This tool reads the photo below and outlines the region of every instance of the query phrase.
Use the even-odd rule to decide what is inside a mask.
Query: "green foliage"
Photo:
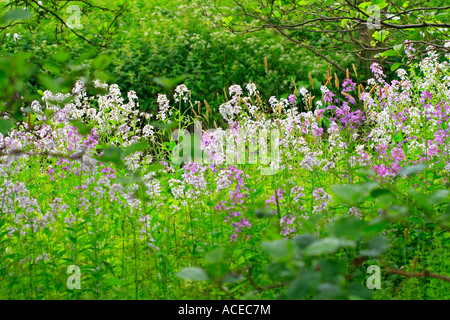
[[[230,85],[254,82],[260,91],[257,99],[266,100],[273,95],[286,98],[299,87],[308,86],[310,71],[314,87],[309,94],[319,96],[322,76],[328,72],[326,63],[277,35],[266,32],[242,36],[212,31],[196,6],[180,1],[131,1],[128,13],[111,22],[107,13],[93,10],[80,33],[88,42],[67,30],[54,34],[59,22],[19,9],[1,13],[1,26],[16,21],[28,22],[38,33],[27,33],[24,25],[18,24],[0,32],[2,44],[0,63],[0,132],[3,138],[16,128],[27,140],[35,139],[33,129],[46,125],[51,133],[73,138],[61,141],[60,154],[51,155],[38,143],[33,157],[31,147],[1,155],[0,202],[0,299],[301,299],[449,299],[449,286],[435,278],[409,276],[417,272],[448,273],[450,210],[448,176],[440,173],[445,161],[402,167],[398,174],[383,182],[371,168],[351,166],[351,162],[361,141],[359,134],[371,127],[362,127],[353,132],[341,127],[346,149],[335,149],[336,167],[325,170],[305,170],[301,159],[292,158],[285,168],[272,177],[261,176],[255,165],[238,164],[234,169],[243,171],[248,177],[243,185],[231,180],[227,190],[216,187],[217,178],[209,169],[202,172],[205,183],[200,189],[185,182],[188,173],[185,165],[166,165],[177,143],[169,138],[175,128],[192,128],[195,112],[211,126],[222,124],[217,105],[229,99],[227,89]],[[126,91],[135,90],[141,100],[139,105],[131,98],[120,104],[121,94],[102,106],[100,99],[83,100],[95,113],[102,110],[105,119],[90,117],[85,113],[75,120],[58,123],[55,118],[56,108],[73,102],[74,96],[45,104],[37,111],[30,107],[32,100],[50,96],[45,90],[68,93],[79,78],[86,82],[89,96],[104,93],[92,80],[118,82]],[[182,82],[194,93],[187,104],[172,104],[170,119],[155,123],[156,97],[162,90],[170,94]],[[243,228],[240,239],[230,241],[234,221],[219,208],[237,186],[246,192],[236,210],[253,229]],[[324,140],[299,131],[293,149],[299,149],[299,141],[322,154],[329,152],[328,114],[316,122],[324,132]],[[367,267],[382,266],[382,290],[372,291],[367,288]],[[68,265],[81,265],[82,290],[66,288]],[[276,1],[278,9],[258,8],[274,23],[285,17],[290,1]],[[292,33],[308,43],[324,44],[321,36],[300,30]],[[371,36],[378,46],[392,41],[393,33],[383,30]],[[333,193],[322,211],[315,193],[319,188]],[[389,128],[388,138],[399,144],[406,138],[399,128]],[[256,102],[268,119],[285,120],[262,102]],[[99,138],[88,154],[70,152],[77,141],[84,147]],[[382,54],[384,58],[397,61],[402,48],[396,46]],[[382,0],[360,3],[364,13],[372,3],[386,9],[388,2]],[[351,66],[350,56],[331,52],[330,56],[342,58],[343,65]],[[299,228],[285,234],[283,228],[294,218]],[[88,41],[104,42],[103,31],[112,37],[105,46],[95,46]],[[228,30],[236,20],[225,16],[220,22]],[[199,151],[199,137],[193,137],[191,155]],[[435,135],[422,126],[419,134],[428,139]],[[155,130],[146,137],[141,136],[143,126]],[[339,25],[347,29],[354,24],[347,18]],[[407,275],[389,273],[390,267]],[[292,194],[293,187],[302,188],[297,195]],[[76,162],[84,156],[92,156],[85,162]],[[298,6],[310,6],[309,2],[299,1]],[[131,106],[137,107],[128,113],[123,108]],[[305,103],[298,106],[317,110]],[[413,160],[415,154],[404,151]],[[441,128],[449,130],[444,121]]]

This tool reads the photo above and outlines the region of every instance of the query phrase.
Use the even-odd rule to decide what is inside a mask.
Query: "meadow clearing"
[[[407,42],[396,49],[407,57],[390,68],[381,61],[371,61],[368,71],[355,65],[350,58],[329,53],[346,67],[343,73],[322,59],[263,31],[262,36],[230,36],[198,25],[202,13],[179,10],[188,4],[148,2],[153,12],[138,20],[145,4],[136,4],[122,21],[129,31],[115,34],[110,45],[97,57],[87,50],[90,45],[62,32],[55,44],[51,38],[23,31],[2,35],[1,100],[8,109],[0,110],[0,299],[268,299],[449,299],[450,143],[450,41],[443,42],[444,53],[429,47],[420,59],[412,59],[413,46]],[[101,16],[84,23],[87,32],[100,25]],[[51,78],[70,73],[71,83]],[[29,4],[43,10],[38,1]],[[26,82],[16,80],[26,74]]]

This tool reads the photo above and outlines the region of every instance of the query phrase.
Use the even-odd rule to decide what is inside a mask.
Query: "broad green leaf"
[[[348,204],[353,205],[363,201],[365,194],[370,192],[377,186],[377,182],[367,182],[357,185],[352,184],[348,185],[335,185],[331,187],[332,191]]]
[[[13,121],[11,119],[7,118],[5,119],[0,119],[0,133],[4,135],[8,132],[10,131],[10,130],[13,126]]]
[[[380,54],[381,56],[386,57],[399,56],[399,53],[396,51],[392,49],[391,49],[389,50],[388,50]]]
[[[233,283],[238,282],[245,279],[245,277],[239,274],[234,274],[230,273],[224,276],[222,280],[222,283]]]
[[[420,207],[428,211],[432,211],[432,204],[430,204],[428,197],[429,196],[425,194],[418,191],[414,189],[409,189],[408,192],[409,195],[414,202]]]
[[[197,267],[186,267],[188,268],[184,268],[178,272],[176,274],[177,277],[183,279],[198,281],[202,281],[209,280],[209,277],[205,270],[202,269]]]
[[[32,16],[32,12],[29,10],[24,10],[21,8],[16,8],[12,10],[3,15],[0,19],[0,24],[4,25],[8,23],[9,21],[14,20],[24,20],[28,19]]]
[[[310,255],[315,255],[328,254],[336,252],[340,247],[340,243],[339,239],[335,238],[325,238],[314,242],[306,248],[305,253],[305,254]]]
[[[317,288],[320,283],[320,278],[319,273],[312,270],[305,269],[307,270],[301,271],[300,275],[290,283],[283,298],[288,299],[292,299],[296,300],[304,298],[305,296],[314,292]]]
[[[397,69],[401,66],[402,66],[402,63],[394,63],[391,67],[391,71],[395,71]]]
[[[417,164],[419,165],[415,165],[402,168],[399,174],[404,176],[408,176],[408,177],[416,174],[426,169],[426,166],[423,164]]]
[[[206,253],[205,258],[209,263],[216,263],[221,261],[223,257],[223,248],[219,248]]]
[[[364,235],[363,230],[364,232],[365,223],[360,219],[353,216],[339,216],[332,222],[327,225],[327,230],[329,234],[337,238],[342,238],[346,239],[357,240]]]
[[[266,208],[256,208],[254,214],[255,212],[255,216],[259,218],[269,218],[274,216],[275,215],[274,211]]]
[[[443,201],[450,193],[450,191],[448,190],[444,190],[438,190],[436,191],[428,197],[428,201],[431,205],[435,205]]]
[[[92,67],[96,70],[104,70],[113,60],[114,59],[110,56],[104,55],[98,55],[92,62]]]
[[[71,119],[70,124],[76,127],[79,131],[81,135],[86,135],[90,133],[93,128],[94,127],[90,126],[87,125],[83,122],[79,120],[72,120]]]
[[[307,247],[319,239],[318,237],[312,234],[303,234],[298,236],[293,239],[293,243],[297,245],[301,249],[303,249]]]
[[[123,152],[123,156],[126,157],[137,152],[144,151],[148,148],[148,143],[141,141],[142,142],[138,142],[131,144],[132,145],[126,147]]]
[[[375,236],[369,241],[367,250],[361,250],[360,253],[363,256],[376,257],[380,256],[388,247],[388,240],[386,237],[380,236]]]
[[[287,256],[289,252],[287,247],[288,241],[283,239],[267,242],[262,242],[262,247],[267,254],[271,257],[275,259],[279,259],[284,257]]]
[[[110,162],[115,164],[119,166],[123,166],[122,160],[121,159],[122,151],[120,148],[116,147],[108,147],[104,149],[103,150],[102,155],[98,157],[98,160],[104,162]]]

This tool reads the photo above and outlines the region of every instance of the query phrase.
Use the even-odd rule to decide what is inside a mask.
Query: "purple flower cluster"
[[[286,215],[280,219],[280,223],[281,233],[286,239],[297,232],[297,229],[295,225],[296,218],[292,215]]]
[[[244,230],[250,231],[252,224],[244,217],[242,217],[241,210],[238,210],[239,207],[243,207],[244,201],[249,195],[245,192],[249,190],[244,183],[244,178],[248,178],[249,176],[244,174],[244,172],[235,166],[228,166],[219,176],[218,182],[227,187],[222,187],[218,190],[228,189],[228,200],[221,200],[214,208],[219,211],[223,211],[227,214],[224,219],[224,223],[228,223],[235,229],[230,237],[230,241],[235,241]],[[247,232],[247,240],[251,236]]]

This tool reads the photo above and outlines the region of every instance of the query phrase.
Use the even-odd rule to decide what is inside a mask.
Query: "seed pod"
[[[331,85],[331,83],[332,77],[328,77],[327,75],[323,74],[324,78],[325,76],[326,82],[325,86],[330,85]]]
[[[365,92],[364,86],[361,84],[360,83],[359,87],[363,93],[364,92]]]
[[[309,104],[312,108],[313,104],[313,99],[316,97],[314,96],[309,96]]]
[[[376,83],[369,92],[370,95],[375,89],[376,89],[378,85]]]
[[[358,76],[356,68],[354,64],[352,64],[353,70],[355,74],[356,78]]]
[[[339,88],[339,81],[337,76],[335,72],[334,74],[335,78],[335,85],[338,90]]]
[[[328,67],[328,78],[331,78],[331,68],[329,64]]]
[[[294,86],[294,95],[298,95],[298,91],[296,85],[296,84],[293,77],[291,78]]]
[[[267,57],[264,57],[264,62],[266,75],[268,72],[268,62]]]
[[[350,79],[348,67],[346,70],[346,79]]]
[[[313,80],[310,72],[309,74],[308,74],[312,89],[314,90],[314,85]]]
[[[384,86],[384,89],[387,97],[389,97],[389,92],[388,94],[387,86]]]
[[[405,228],[404,232],[405,236],[405,239],[407,243],[409,240],[409,232],[408,228]]]
[[[361,88],[362,87],[358,86],[358,96],[359,100],[361,97]]]
[[[353,97],[347,93],[343,92],[345,93],[342,94],[350,99],[353,99]]]
[[[212,112],[212,111],[209,105],[205,99],[204,101],[205,105],[207,109],[211,114]]]

